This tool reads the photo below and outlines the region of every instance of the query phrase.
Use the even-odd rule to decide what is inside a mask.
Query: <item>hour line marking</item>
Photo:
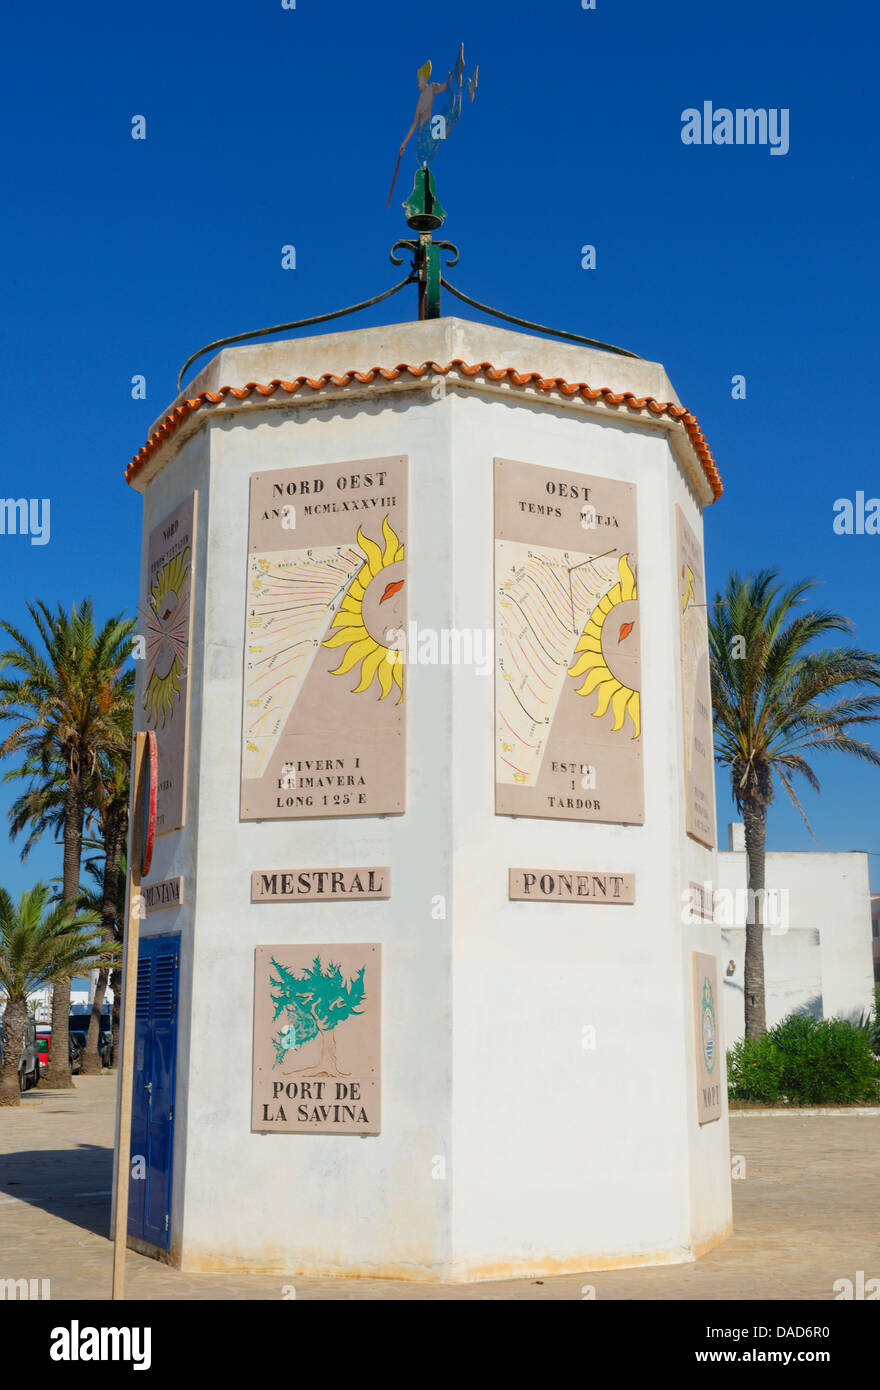
[[[578,628],[575,622],[575,609],[571,576],[573,571],[582,567],[593,564],[596,560],[607,557],[615,552],[617,548],[615,547],[600,555],[588,559],[576,565],[568,567],[567,571],[569,590],[569,596],[572,614],[573,626],[573,632],[577,634]]]

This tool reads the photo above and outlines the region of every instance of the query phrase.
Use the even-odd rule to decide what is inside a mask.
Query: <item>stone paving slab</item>
[[[880,1116],[799,1116],[788,1115],[786,1125],[754,1124],[751,1116],[731,1119],[731,1151],[744,1176],[734,1182],[734,1236],[701,1259],[685,1265],[464,1285],[423,1285],[404,1281],[315,1279],[259,1274],[187,1274],[130,1251],[127,1258],[127,1297],[151,1300],[281,1300],[285,1283],[295,1286],[297,1300],[580,1300],[593,1289],[598,1300],[688,1300],[833,1299],[836,1279],[880,1278]],[[52,1299],[101,1300],[110,1297],[112,1247],[108,1239],[116,1077],[79,1077],[73,1090],[45,1091],[40,1087],[24,1096],[21,1108],[0,1110],[0,1277],[50,1279]]]

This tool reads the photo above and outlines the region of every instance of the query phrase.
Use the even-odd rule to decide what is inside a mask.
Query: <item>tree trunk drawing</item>
[[[306,1077],[314,1076],[341,1077],[352,1075],[340,1069],[337,1060],[335,1030],[322,1027],[316,1018],[319,1030],[320,1040],[320,1053],[318,1062],[310,1067],[285,1071],[283,1075],[298,1075]]]

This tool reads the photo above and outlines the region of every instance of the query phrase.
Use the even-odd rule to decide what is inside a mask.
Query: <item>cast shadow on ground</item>
[[[113,1148],[80,1143],[74,1148],[58,1150],[29,1150],[0,1155],[0,1196],[17,1199],[101,1236],[109,1237],[110,1225]],[[15,1209],[7,1204],[5,1212],[10,1213]]]

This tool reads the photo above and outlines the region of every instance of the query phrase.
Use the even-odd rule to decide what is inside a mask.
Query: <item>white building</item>
[[[764,943],[766,1013],[768,1028],[793,1012],[808,1012],[819,1018],[837,1017],[856,1021],[873,1006],[872,911],[867,854],[859,852],[771,852],[766,853],[766,901]],[[729,851],[718,853],[718,889],[715,902],[715,919],[721,928],[724,1011],[728,1044],[744,1035],[743,970],[744,966],[747,871],[743,825],[737,822],[728,827]]]

